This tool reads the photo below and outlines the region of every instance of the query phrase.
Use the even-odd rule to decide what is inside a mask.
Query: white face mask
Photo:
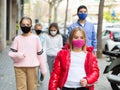
[[[50,31],[51,35],[55,36],[57,34],[57,30],[55,31]]]

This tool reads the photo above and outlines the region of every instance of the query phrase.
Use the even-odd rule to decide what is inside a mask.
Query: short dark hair
[[[80,9],[84,8],[84,9],[88,10],[86,6],[84,5],[80,5],[77,10],[77,14],[78,13]]]
[[[57,29],[57,34],[60,34],[58,24],[56,22],[52,22],[54,23],[51,23],[48,30],[48,34],[51,35],[50,30],[53,26],[54,27]]]

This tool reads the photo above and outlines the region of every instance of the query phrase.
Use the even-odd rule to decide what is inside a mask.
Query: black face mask
[[[43,32],[40,30],[35,30],[36,34],[38,35]]]
[[[23,28],[21,25],[21,29],[23,33],[27,33],[30,32],[31,28],[31,27],[24,26]]]

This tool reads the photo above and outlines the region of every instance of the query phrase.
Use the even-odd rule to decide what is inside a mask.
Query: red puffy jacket
[[[53,71],[52,70],[51,76],[49,81],[49,85],[48,89],[49,88],[48,90],[57,90],[58,86],[61,90],[63,86],[64,88],[64,85],[66,81],[67,78],[70,65],[70,53],[69,49],[62,49],[58,54],[55,60]],[[87,50],[87,54],[85,62],[85,66],[84,64],[85,67],[86,77],[85,77],[87,81],[89,90],[94,90],[94,83],[98,80],[99,74],[99,69],[97,63],[96,57],[92,55],[92,51],[93,49],[92,47],[88,47]]]

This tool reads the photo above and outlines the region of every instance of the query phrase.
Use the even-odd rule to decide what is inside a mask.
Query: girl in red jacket
[[[53,70],[51,74],[51,76],[49,82],[49,90],[57,90],[57,88],[60,88],[60,90],[94,90],[94,83],[98,80],[99,74],[99,69],[97,63],[96,57],[92,54],[93,50],[93,47],[86,47],[86,38],[84,30],[81,28],[78,27],[73,29],[69,37],[68,44],[66,44],[62,50],[58,53],[56,58],[55,61]]]

